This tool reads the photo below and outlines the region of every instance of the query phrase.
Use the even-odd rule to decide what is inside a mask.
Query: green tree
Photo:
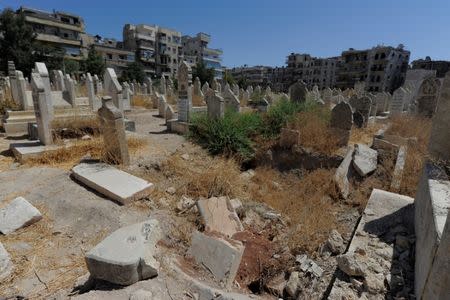
[[[0,70],[7,74],[7,62],[13,60],[17,69],[23,71],[27,77],[30,73],[34,63],[33,52],[33,44],[35,40],[35,35],[31,26],[25,23],[25,18],[23,14],[16,14],[11,8],[5,8],[0,15]]]
[[[231,86],[232,85],[236,82],[234,78],[230,72],[229,71],[225,71],[223,79],[225,81]]]
[[[35,42],[33,49],[34,50],[33,55],[33,60],[37,62],[44,62],[49,70],[58,70],[63,69],[64,63],[64,59],[65,51],[62,47],[58,46],[52,46],[39,43]]]
[[[211,84],[214,78],[214,69],[210,68],[207,68],[203,61],[199,61],[196,65],[192,73],[192,78],[194,79],[198,76],[202,85],[206,82],[210,82],[208,83]]]
[[[96,74],[101,77],[102,77],[104,73],[106,68],[106,64],[102,56],[95,50],[94,45],[91,45],[88,52],[88,57],[83,62],[83,71],[88,72],[92,75]]]
[[[246,89],[248,85],[248,82],[246,77],[244,76],[242,76],[237,80],[237,84],[244,89]]]
[[[143,66],[138,62],[135,62],[128,64],[127,67],[122,73],[121,78],[120,76],[120,81],[127,81],[129,82],[135,80],[139,82],[143,82],[145,78],[146,75]]]
[[[72,74],[76,73],[80,71],[80,65],[78,61],[73,60],[69,59],[65,59],[64,62],[64,70],[66,74]]]

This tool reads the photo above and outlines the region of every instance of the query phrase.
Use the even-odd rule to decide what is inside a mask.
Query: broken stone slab
[[[339,269],[349,276],[363,276],[365,275],[367,266],[362,262],[358,259],[358,255],[352,254],[345,254],[337,257],[337,261]]]
[[[13,269],[13,265],[11,261],[11,259],[8,253],[1,243],[0,244],[0,281],[1,283],[5,279],[12,273]]]
[[[205,231],[214,231],[219,232],[223,234],[228,237],[232,236],[238,232],[243,231],[243,226],[240,221],[238,216],[233,207],[230,201],[227,197],[214,197],[207,199],[201,199],[197,201],[197,207],[199,211],[205,226]]]
[[[344,240],[340,234],[337,230],[333,229],[331,232],[329,237],[325,243],[324,248],[324,252],[329,252],[332,254],[340,254],[344,252],[345,250]]]
[[[105,163],[80,163],[72,169],[72,177],[98,192],[110,198],[123,204],[126,204],[145,197],[149,195],[153,187],[153,184],[147,181],[117,169]]]
[[[362,144],[356,144],[354,153],[353,158],[353,165],[360,176],[366,176],[376,170],[377,166],[377,162],[378,152],[370,148],[366,145]]]
[[[406,160],[407,150],[407,146],[400,146],[397,157],[396,162],[394,169],[393,176],[392,174],[391,190],[395,191],[399,191],[401,185],[403,172]]]
[[[347,198],[350,192],[350,183],[348,179],[351,173],[350,170],[354,150],[353,146],[349,146],[346,154],[344,159],[338,167],[334,176],[334,180],[340,192],[341,196],[345,199]]]
[[[245,246],[239,241],[228,239],[218,234],[212,233],[202,233],[195,231],[192,237],[192,243],[188,253],[198,264],[203,266],[217,278],[221,282],[227,287],[231,287],[237,273],[245,248]]]
[[[157,243],[162,237],[162,233],[158,220],[151,219],[147,221],[123,227],[117,230],[110,235],[88,252],[85,257],[87,267],[90,273],[94,278],[103,280],[120,285],[130,285],[138,281],[154,277],[158,275],[159,264],[155,257],[157,250]]]
[[[7,206],[0,210],[0,232],[6,235],[15,231],[21,228],[32,224],[42,219],[42,216],[38,209],[37,209],[26,200],[22,197],[17,197],[10,203]]]
[[[323,270],[316,262],[311,259],[308,258],[307,255],[303,254],[304,255],[299,255],[296,257],[296,261],[300,266],[299,265],[300,270],[306,273],[312,274],[314,276],[320,278],[323,274]]]

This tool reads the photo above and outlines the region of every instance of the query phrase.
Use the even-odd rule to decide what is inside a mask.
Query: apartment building
[[[184,60],[188,63],[194,68],[198,61],[203,61],[206,67],[214,69],[215,73],[215,78],[219,79],[223,78],[224,70],[221,64],[223,51],[221,49],[217,49],[209,48],[208,45],[211,39],[211,36],[205,33],[200,32],[195,36],[193,37],[186,35],[182,37],[182,41]]]
[[[433,60],[428,56],[424,59],[420,59],[412,61],[411,65],[413,70],[414,69],[415,69],[436,70],[436,75],[439,79],[445,77],[445,74],[450,71],[450,61],[437,60]]]
[[[365,82],[367,91],[380,92],[384,91],[391,92],[401,86],[405,79],[410,55],[410,51],[404,50],[403,44],[395,48],[390,46],[377,46],[370,49],[362,50],[356,50],[352,48],[342,52],[341,59],[336,72],[336,87],[343,89],[352,88],[356,82],[360,81]]]
[[[266,66],[257,66],[249,67],[245,65],[241,67],[232,68],[227,70],[233,77],[237,81],[243,80],[249,85],[255,86],[259,85],[263,87],[271,85],[272,75],[272,67]]]
[[[89,38],[85,31],[85,27],[83,19],[77,15],[65,12],[57,11],[50,12],[24,7],[20,7],[16,13],[21,13],[25,15],[25,20],[33,29],[37,35],[36,38],[38,42],[52,46],[58,46],[64,49],[68,59],[81,60],[86,56],[89,45]]]
[[[129,64],[135,61],[135,52],[125,49],[123,42],[114,39],[108,38],[102,38],[98,35],[94,37],[91,37],[94,48],[103,58],[105,62],[106,67],[113,68],[118,76],[121,76],[123,70],[127,68],[128,64]]]
[[[309,54],[290,53],[286,60],[287,67],[285,71],[284,81],[285,80],[292,84],[300,80],[306,84],[308,88],[312,89],[313,86],[317,85],[321,89],[328,87],[333,87],[335,84],[335,74],[339,59],[338,57],[324,58],[320,58],[314,57]]]
[[[155,76],[161,76],[172,77],[176,76],[179,61],[183,59],[183,55],[181,39],[181,33],[177,31],[155,25],[150,25],[140,24],[138,25],[126,24],[123,29],[123,37],[125,49],[136,52],[136,60],[140,62],[144,66],[144,70],[148,75]]]

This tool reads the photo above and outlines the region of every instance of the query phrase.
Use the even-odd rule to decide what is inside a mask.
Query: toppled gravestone
[[[155,258],[157,247],[157,243],[162,237],[162,232],[158,221],[152,219],[141,223],[135,224],[121,228],[115,231],[87,253],[85,258],[88,269],[90,273],[94,278],[104,280],[115,284],[124,285],[130,285],[138,281],[154,277],[158,275],[159,264]]]
[[[72,176],[77,180],[81,182],[87,186],[108,197],[123,204],[126,204],[145,197],[150,193],[153,187],[153,184],[147,181],[122,171],[104,163],[80,163],[72,169]]]
[[[236,232],[243,231],[243,227],[230,201],[227,197],[213,197],[208,199],[201,199],[197,201],[197,207],[199,211],[205,226],[205,231],[212,231],[219,232],[223,234],[228,237],[233,236]]]
[[[13,265],[11,261],[10,257],[8,253],[1,243],[0,244],[0,282],[1,282],[10,275],[13,269]]]
[[[350,169],[354,150],[353,146],[349,146],[347,150],[347,152],[344,159],[341,163],[339,167],[338,167],[334,176],[334,180],[339,191],[342,197],[346,199],[348,196],[350,192],[350,183],[348,179],[350,175]]]
[[[37,209],[26,200],[22,197],[16,197],[12,202],[2,209],[0,211],[0,232],[4,234],[8,234],[13,232],[21,228],[32,224],[40,220],[42,216],[38,209]]]
[[[354,154],[353,161],[353,165],[360,176],[365,176],[376,170],[377,166],[377,162],[378,152],[363,144],[356,144]]]
[[[198,264],[203,266],[210,272],[226,287],[230,288],[236,276],[245,248],[241,242],[226,238],[218,234],[210,233],[202,233],[195,231],[192,237],[192,243],[188,253]]]

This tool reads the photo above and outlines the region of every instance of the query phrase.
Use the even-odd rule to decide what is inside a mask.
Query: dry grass
[[[140,94],[141,95],[136,95],[132,96],[131,105],[137,107],[143,107],[148,109],[152,109],[153,107],[152,102],[149,96],[144,95]]]
[[[431,119],[418,116],[400,116],[392,119],[391,125],[385,134],[396,135],[406,138],[416,138],[417,142],[411,139],[408,145],[406,160],[402,178],[402,181],[399,193],[414,197],[416,193],[418,184],[422,170],[424,162],[428,152],[428,144],[431,128]]]
[[[329,155],[333,155],[338,148],[339,150],[339,141],[330,129],[326,118],[323,114],[326,112],[314,110],[315,111],[302,112],[298,113],[294,120],[288,124],[288,128],[298,130],[300,131],[300,146],[313,149],[318,152]]]
[[[86,134],[96,135],[99,134],[100,122],[97,116],[83,116],[85,117],[77,116],[73,116],[75,117],[57,119],[53,120],[51,125],[54,130],[56,134],[56,138],[71,138],[80,137]]]
[[[86,84],[77,84],[75,87],[76,98],[77,97],[88,97],[87,88]]]
[[[44,165],[69,169],[75,164],[79,162],[82,157],[89,155],[91,158],[96,159],[105,160],[106,155],[103,138],[99,137],[96,137],[90,140],[75,140],[70,146],[51,151],[46,152],[38,157],[28,159],[25,163],[30,166]],[[130,154],[136,153],[139,149],[143,148],[146,144],[144,140],[133,137],[129,137],[127,141]]]
[[[339,204],[332,199],[338,197],[332,178],[334,171],[321,169],[310,172],[300,179],[296,176],[291,174],[284,175],[272,169],[260,168],[256,170],[256,174],[252,179],[254,185],[250,187],[251,198],[255,200],[266,203],[276,210],[289,217],[290,221],[290,228],[288,244],[293,251],[297,253],[306,251],[311,253],[317,251],[320,246],[328,237],[331,230],[339,227],[336,221],[336,214],[339,208]]]
[[[372,143],[374,135],[378,132],[377,131],[384,125],[379,123],[373,123],[375,124],[370,124],[366,127],[364,128],[360,128],[354,127],[352,128],[349,140],[349,144],[355,144],[359,143],[369,145],[373,144]]]

